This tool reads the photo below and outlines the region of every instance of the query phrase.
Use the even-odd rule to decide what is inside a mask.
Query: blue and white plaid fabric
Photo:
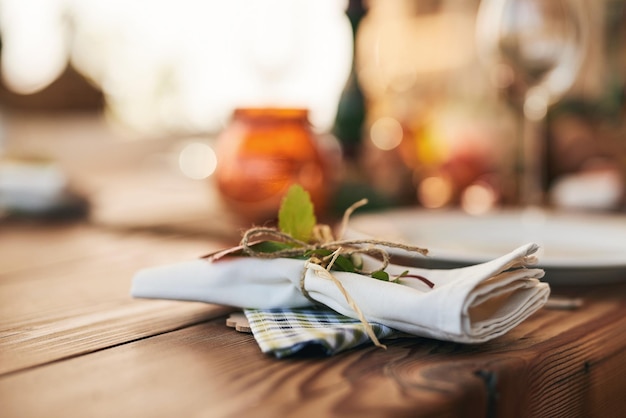
[[[272,354],[278,358],[286,357],[300,352],[304,349],[320,350],[324,354],[329,356],[354,347],[370,342],[369,338],[359,320],[350,318],[337,313],[329,309],[309,309],[245,309],[244,311],[254,336],[263,353]],[[370,323],[379,340],[393,335],[396,331],[382,324]]]

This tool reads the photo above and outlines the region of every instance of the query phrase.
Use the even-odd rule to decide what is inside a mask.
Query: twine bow
[[[272,228],[262,227],[255,227],[246,231],[240,243],[240,248],[249,256],[260,258],[290,258],[305,257],[319,250],[329,250],[332,254],[320,258],[313,256],[309,260],[325,267],[329,265],[335,254],[350,257],[357,254],[371,256],[380,260],[379,267],[371,271],[355,267],[355,272],[364,275],[370,275],[376,271],[384,270],[390,264],[390,254],[383,247],[400,248],[407,251],[419,253],[423,255],[427,255],[427,250],[422,248],[383,240],[373,239],[331,240],[323,242],[315,241],[311,243],[304,242],[294,238],[290,235]],[[294,245],[293,247],[267,252],[255,249],[256,244],[269,239]],[[362,247],[366,244],[371,246]]]
[[[316,225],[313,231],[313,240],[309,243],[294,238],[290,235],[273,228],[261,227],[254,227],[245,232],[239,246],[249,256],[261,258],[283,258],[305,257],[319,250],[329,250],[331,254],[322,258],[312,257],[308,260],[327,268],[336,258],[335,254],[351,257],[356,254],[368,255],[381,260],[381,264],[376,270],[368,271],[356,267],[354,272],[365,275],[370,275],[375,271],[383,270],[389,265],[390,259],[389,253],[382,247],[395,248],[426,255],[428,250],[420,247],[394,242],[376,239],[366,239],[334,240],[331,228],[327,225]],[[265,252],[254,249],[254,245],[270,239],[292,245],[287,248],[271,252]],[[350,215],[358,208],[368,203],[366,199],[362,199],[349,207],[344,213],[338,237],[342,237],[346,230]],[[370,246],[364,247],[367,243]]]
[[[316,225],[313,231],[313,238],[311,242],[304,242],[274,228],[262,227],[253,227],[245,232],[239,246],[221,252],[209,254],[203,258],[217,259],[225,255],[238,251],[242,251],[248,256],[267,259],[284,258],[306,258],[302,275],[300,279],[300,289],[303,295],[314,303],[320,303],[311,297],[305,287],[305,279],[307,271],[311,270],[318,276],[332,281],[342,294],[350,307],[356,313],[366,332],[374,344],[379,347],[386,348],[378,339],[368,321],[356,302],[347,291],[341,282],[330,272],[339,256],[351,258],[357,255],[368,255],[380,261],[380,265],[374,270],[365,270],[355,265],[354,272],[359,274],[368,276],[377,271],[383,270],[390,264],[390,254],[382,247],[397,248],[423,255],[428,253],[427,249],[395,242],[375,239],[335,239],[329,226],[325,225]],[[344,235],[349,217],[357,208],[366,204],[368,200],[364,199],[352,205],[345,211],[340,229],[339,237]],[[270,252],[257,249],[256,245],[265,241],[276,241],[288,244],[286,248]],[[326,250],[327,255],[320,255],[320,250]]]

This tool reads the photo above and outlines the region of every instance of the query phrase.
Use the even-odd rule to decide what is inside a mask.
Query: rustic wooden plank
[[[519,417],[555,416],[610,416],[626,408],[621,392],[626,385],[626,310],[623,296],[626,286],[620,285],[601,289],[576,290],[576,294],[585,296],[585,306],[575,311],[541,311],[508,334],[489,343],[469,346],[421,338],[408,338],[389,341],[387,350],[367,347],[329,358],[314,357],[277,360],[261,354],[251,335],[234,332],[221,319],[71,359],[0,377],[0,397],[6,417],[51,415],[68,417],[81,416],[276,416],[496,416]]]
[[[480,379],[470,375],[458,385],[473,385],[477,392],[462,390],[445,392],[400,386],[386,371],[388,365],[417,355],[428,355],[418,344],[399,343],[387,351],[369,348],[328,359],[315,358],[281,361],[262,355],[251,336],[233,331],[220,321],[208,323],[59,363],[0,378],[0,396],[3,400],[3,415],[25,417],[45,415],[74,416],[225,416],[324,416],[352,414],[367,417],[403,416],[410,412],[414,416],[437,412],[452,416],[461,412],[460,405],[471,406],[466,416],[481,416]],[[25,394],[20,388],[29,388]]]
[[[0,281],[6,274],[21,270],[28,269],[41,265],[45,265],[61,261],[73,260],[90,256],[100,256],[112,251],[112,240],[123,241],[123,237],[113,237],[111,233],[99,231],[82,222],[72,223],[68,222],[48,223],[22,220],[24,221],[11,222],[7,221],[0,223]]]
[[[615,416],[616,411],[626,411],[626,399],[621,395],[626,384],[626,308],[623,302],[607,297],[605,301],[598,301],[579,311],[573,312],[558,312],[542,311],[505,337],[479,348],[477,352],[489,354],[488,359],[476,370],[483,379],[490,393],[490,413],[494,416],[518,417],[597,416]],[[438,376],[449,372],[449,366],[439,364],[431,358],[428,365],[421,371],[429,376]]]
[[[100,304],[89,309],[85,309],[65,318],[48,319],[35,324],[22,324],[18,327],[3,329],[0,333],[0,375],[103,349],[143,338],[178,329],[222,316],[232,311],[232,308],[198,303],[189,303],[170,301],[129,301],[113,304]]]
[[[12,245],[8,245],[4,239],[0,245],[0,262],[6,269],[0,273],[0,373],[6,373],[86,353],[179,328],[223,315],[232,309],[211,305],[164,301],[133,301],[129,295],[132,276],[139,268],[197,257],[207,251],[220,247],[219,243],[196,239],[186,239],[140,234],[118,233],[97,231],[86,225],[57,225],[35,228],[17,228],[8,234]],[[11,248],[8,255],[1,250]],[[25,231],[22,239],[19,230]]]
[[[169,223],[147,226],[112,226],[98,225],[80,222],[74,223],[69,222],[47,223],[22,221],[0,223],[0,281],[7,274],[40,266],[66,261],[99,257],[150,256],[149,246],[153,243],[176,241],[168,251],[156,254],[152,259],[157,263],[166,261],[173,262],[184,256],[189,258],[198,256],[217,248],[222,248],[235,244],[239,238],[240,229],[235,229],[230,235],[226,234],[218,235],[206,232],[212,230],[210,226],[201,227],[199,220],[178,221],[173,220]],[[221,218],[205,221],[209,224],[216,223],[229,224]]]
[[[195,258],[211,249],[218,248],[215,243],[194,241],[159,239],[153,237],[137,236],[132,238],[113,240],[107,243],[107,252],[94,255],[88,250],[74,251],[74,259],[65,260],[18,270],[12,273],[3,273],[0,279],[0,325],[8,321],[17,326],[22,317],[27,320],[31,317],[43,318],[53,315],[52,310],[70,310],[76,306],[87,306],[109,300],[127,299],[133,274],[139,269],[150,266]]]

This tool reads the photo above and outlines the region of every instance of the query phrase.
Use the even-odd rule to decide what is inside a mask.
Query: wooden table
[[[223,241],[186,233],[108,228],[84,222],[60,223],[0,222],[0,416],[5,417],[100,417],[351,416],[425,416],[494,417],[619,416],[626,408],[626,284],[553,290],[558,294],[584,297],[584,306],[574,310],[542,310],[507,335],[483,345],[468,346],[415,337],[389,341],[387,350],[367,346],[328,358],[306,357],[278,360],[262,354],[251,335],[235,331],[224,324],[230,308],[187,302],[130,299],[129,292],[131,277],[138,268],[192,258],[224,245]]]
[[[118,141],[97,118],[35,118],[31,115],[5,125],[8,149],[43,152],[59,160],[82,189],[88,190],[94,207],[89,220],[60,223],[0,221],[0,417],[220,417],[347,416],[372,417],[431,416],[494,417],[621,416],[626,410],[626,284],[558,289],[552,293],[583,298],[584,306],[574,310],[541,310],[510,333],[487,344],[468,346],[416,337],[387,341],[388,350],[367,346],[328,358],[306,357],[278,360],[261,353],[252,335],[236,332],[224,324],[231,308],[188,302],[131,299],[129,292],[132,276],[139,268],[194,258],[232,243],[238,235],[222,212],[210,206],[214,199],[205,183],[183,181],[170,169],[162,155],[176,149],[177,142]]]

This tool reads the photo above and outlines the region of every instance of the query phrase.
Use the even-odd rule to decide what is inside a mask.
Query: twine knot
[[[366,276],[370,276],[377,271],[383,271],[390,264],[390,256],[386,248],[398,248],[409,252],[426,255],[428,250],[420,247],[394,242],[376,239],[335,239],[331,229],[328,225],[316,225],[313,229],[311,242],[305,242],[274,228],[262,227],[254,227],[247,230],[244,234],[239,246],[206,255],[202,257],[214,261],[226,255],[236,253],[240,251],[249,256],[266,259],[287,258],[301,258],[305,262],[299,284],[301,293],[314,304],[320,304],[309,293],[305,287],[305,278],[309,270],[318,276],[332,281],[342,294],[351,309],[355,312],[369,337],[376,346],[386,348],[378,339],[368,321],[356,302],[347,291],[339,279],[330,271],[340,255],[351,260],[360,255],[366,255],[372,257],[380,262],[376,269],[366,270],[358,263],[353,262],[354,272]],[[367,203],[367,199],[362,199],[348,208],[344,213],[338,236],[342,237],[347,227],[349,217],[357,208]],[[285,244],[272,251],[264,250],[258,245],[264,242],[274,242]]]
[[[426,255],[428,251],[423,248],[399,243],[376,239],[334,239],[331,229],[326,225],[315,225],[312,242],[306,242],[296,239],[290,235],[273,228],[261,227],[253,227],[245,232],[239,246],[245,254],[253,257],[269,259],[280,258],[303,258],[305,262],[299,284],[301,293],[316,305],[320,303],[311,297],[305,286],[306,273],[310,270],[320,277],[331,280],[341,292],[348,304],[358,316],[372,342],[379,347],[386,348],[377,338],[372,328],[358,305],[344,287],[340,280],[331,273],[331,269],[339,256],[352,259],[357,255],[367,255],[381,261],[375,270],[366,270],[354,263],[354,272],[360,274],[368,276],[377,271],[383,270],[390,264],[390,255],[384,247],[399,248],[407,251]],[[265,241],[275,241],[287,244],[285,248],[270,252],[255,249],[255,245]],[[367,202],[363,200],[356,203],[346,210],[340,232],[341,237],[346,229],[348,218],[353,211]]]

